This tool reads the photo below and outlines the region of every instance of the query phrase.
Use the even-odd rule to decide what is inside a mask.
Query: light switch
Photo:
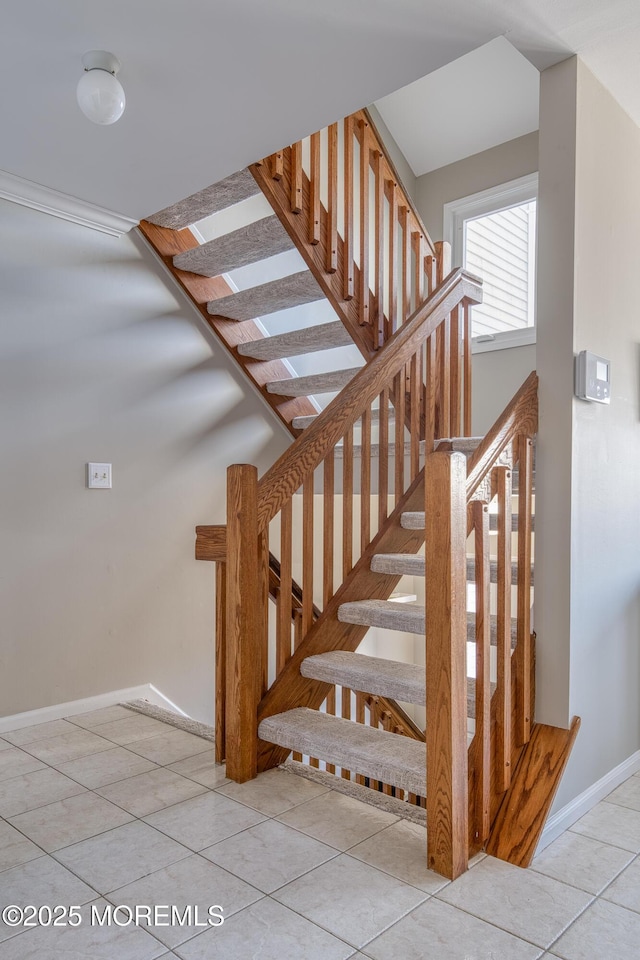
[[[87,484],[90,489],[110,489],[112,486],[112,463],[87,463]]]

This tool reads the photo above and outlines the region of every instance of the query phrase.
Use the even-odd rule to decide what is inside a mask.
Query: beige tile
[[[534,960],[542,954],[539,948],[485,922],[436,899],[430,899],[401,920],[364,948],[367,955],[375,960],[459,960]]]
[[[602,895],[603,898],[624,907],[640,913],[640,860],[637,859],[620,874]]]
[[[91,729],[102,724],[132,717],[138,714],[120,705],[114,705],[85,713],[72,716],[67,718],[69,722],[86,729]]]
[[[551,953],[566,960],[637,960],[640,952],[640,915],[609,902],[597,900],[552,947]]]
[[[136,816],[141,818],[166,807],[204,793],[206,788],[173,772],[162,767],[157,767],[149,772],[103,787],[96,792]]]
[[[12,731],[7,731],[2,734],[3,739],[10,743],[18,746],[36,741],[42,739],[54,737],[71,732],[76,729],[64,719],[60,719],[22,728]]]
[[[64,774],[91,789],[102,787],[133,776],[156,769],[156,765],[122,747],[116,747],[109,742],[109,749],[105,751],[60,764],[56,768]]]
[[[265,818],[257,812],[217,793],[209,793],[180,803],[145,818],[146,822],[193,850],[198,851],[260,822]]]
[[[261,898],[262,894],[253,887],[199,856],[193,855],[187,859],[181,860],[111,893],[108,897],[114,904],[164,906],[175,906],[185,917],[184,910],[187,905],[193,909],[187,916],[193,919],[191,923],[171,922],[170,915],[160,915],[161,924],[145,927],[167,946],[174,947],[203,932],[203,927],[195,924],[208,923],[208,908],[217,904],[223,909],[222,915],[225,919]]]
[[[218,764],[215,760],[215,752],[213,748],[206,751],[177,762],[168,766],[171,770],[197,782],[211,789],[215,788],[230,782],[226,776],[226,769],[225,764]]]
[[[135,821],[96,837],[78,843],[57,852],[55,857],[77,875],[103,894],[128,884],[192,854],[189,850],[140,821]]]
[[[630,852],[575,833],[565,832],[534,859],[531,869],[593,894],[599,893],[624,867],[634,857]]]
[[[51,852],[111,829],[132,820],[129,814],[100,797],[88,792],[65,799],[11,818],[12,824],[46,851]]]
[[[640,777],[636,775],[631,777],[606,797],[606,802],[615,803],[635,810],[640,812]]]
[[[120,745],[126,745],[147,738],[159,735],[167,730],[167,725],[150,717],[128,711],[128,716],[122,719],[100,724],[99,735]]]
[[[81,905],[95,899],[96,892],[76,877],[50,856],[40,856],[39,858],[0,873],[0,905],[16,904],[21,907],[29,905]],[[24,930],[24,927],[9,927],[0,920],[0,942]]]
[[[438,897],[515,935],[545,948],[553,942],[591,901],[591,895],[551,878],[490,857],[486,858],[438,893]]]
[[[218,792],[252,807],[269,816],[276,816],[302,803],[328,792],[328,788],[283,770],[273,769],[261,774],[256,778],[240,785],[232,782],[219,788]]]
[[[211,960],[215,957],[243,960],[333,960],[345,960],[353,954],[352,948],[315,925],[270,899],[265,898],[232,917],[221,926],[208,931],[177,948],[177,954],[184,960]]]
[[[294,827],[304,833],[341,850],[345,850],[364,840],[398,820],[396,816],[377,809],[354,799],[335,792],[331,792],[306,802],[279,816],[280,821]]]
[[[636,853],[640,852],[640,812],[614,803],[607,803],[603,801],[594,807],[571,827],[571,831],[611,844]]]
[[[253,827],[203,850],[201,854],[265,892],[270,893],[337,855],[337,850],[271,819]]]
[[[279,890],[272,897],[354,946],[359,948],[414,908],[426,898],[425,893],[344,854],[308,873]]]
[[[424,826],[409,821],[401,820],[348,850],[350,855],[426,892],[433,893],[445,886],[448,881],[427,868],[426,841],[426,830]]]
[[[24,745],[22,749],[48,764],[54,766],[82,757],[101,752],[111,748],[110,742],[90,732],[77,728],[71,728],[71,731],[58,736],[36,741]]]
[[[46,765],[41,761],[18,748],[14,747],[7,743],[6,748],[0,751],[0,782],[31,772],[44,769]]]
[[[46,768],[8,780],[0,783],[0,815],[6,819],[51,803],[71,797],[85,792],[85,788],[71,780],[55,770]]]
[[[159,764],[168,765],[182,759],[211,750],[210,741],[181,730],[171,730],[147,739],[131,743],[129,749],[142,756]]]
[[[9,742],[1,738],[0,739],[0,752],[9,748],[13,745],[9,743]]]
[[[16,865],[21,864],[42,856],[42,850],[9,824],[0,820],[0,872]]]
[[[72,960],[155,960],[165,952],[165,947],[145,931],[134,925],[121,926],[91,923],[91,910],[94,905],[101,915],[104,908],[110,906],[104,901],[98,900],[82,907],[82,922],[79,926],[40,927],[24,932],[0,945],[0,960]]]

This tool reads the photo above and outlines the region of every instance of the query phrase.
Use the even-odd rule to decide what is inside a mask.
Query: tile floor
[[[630,778],[541,854],[527,872],[482,855],[462,878],[451,884],[424,868],[425,828],[278,769],[242,786],[227,781],[209,742],[117,705],[91,713],[4,733],[0,736],[0,906],[78,906],[78,926],[13,927],[0,921],[0,960],[170,960],[210,960],[212,956],[243,960],[339,960],[350,957],[377,960],[530,960],[635,960],[640,954],[640,775]],[[162,912],[154,925],[128,923],[126,908],[115,914],[121,925],[92,922],[112,906],[197,906],[200,912],[172,925]],[[206,926],[207,908],[221,905],[226,920],[219,926]]]

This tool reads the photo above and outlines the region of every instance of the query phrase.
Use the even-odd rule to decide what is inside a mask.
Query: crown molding
[[[5,199],[115,237],[120,237],[138,225],[139,221],[122,215],[7,172],[0,170],[0,197]]]

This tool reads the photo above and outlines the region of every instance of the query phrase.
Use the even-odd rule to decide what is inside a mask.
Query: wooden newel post
[[[453,880],[466,870],[468,865],[468,778],[466,696],[466,457],[460,453],[436,452],[427,457],[425,466],[426,510],[425,544],[426,574],[425,588],[426,644],[427,845],[428,867]]]
[[[263,598],[263,578],[260,574],[264,559],[260,555],[260,542],[257,521],[257,470],[255,466],[244,464],[233,464],[227,470],[227,565],[226,624],[227,628],[226,657],[226,752],[227,776],[238,783],[257,776],[257,710],[261,694],[263,657],[265,648]]]

